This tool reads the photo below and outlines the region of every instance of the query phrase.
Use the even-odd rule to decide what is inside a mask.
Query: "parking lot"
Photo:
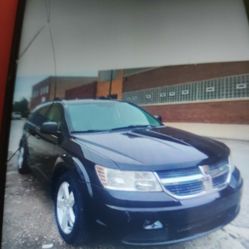
[[[73,247],[67,245],[63,242],[58,233],[55,222],[53,210],[53,204],[48,193],[44,189],[41,185],[33,176],[29,175],[22,176],[17,173],[16,164],[16,156],[8,163],[6,189],[5,198],[5,206],[3,228],[3,234],[2,249],[54,248],[68,249]],[[170,246],[150,247],[151,248],[190,249],[191,248],[220,249],[240,249],[249,248],[249,161],[249,141],[231,140],[221,140],[230,147],[233,153],[234,160],[240,170],[244,180],[244,188],[241,206],[241,210],[238,216],[233,222],[222,229],[212,233],[209,235],[195,240]],[[106,234],[101,232],[95,235],[93,242],[83,247],[84,249],[91,248],[101,249],[122,248],[134,248],[118,244],[111,239],[110,235]],[[17,149],[22,130],[23,120],[14,120],[12,124],[9,151],[10,155]]]

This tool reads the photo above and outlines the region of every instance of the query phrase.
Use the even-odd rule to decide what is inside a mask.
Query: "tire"
[[[18,158],[17,162],[18,172],[21,174],[26,174],[30,172],[30,170],[28,164],[28,157],[27,148],[22,144],[21,143],[18,154]]]
[[[79,179],[76,173],[67,171],[58,179],[56,183],[54,199],[55,205],[55,214],[57,226],[61,236],[69,244],[76,245],[81,245],[89,241],[89,231],[85,207],[86,205],[83,190],[83,183]]]

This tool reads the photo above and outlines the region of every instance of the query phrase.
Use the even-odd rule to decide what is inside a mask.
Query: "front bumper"
[[[185,200],[174,200],[165,193],[150,193],[142,194],[113,191],[108,191],[95,187],[95,196],[98,196],[94,203],[96,214],[96,220],[108,227],[115,233],[117,238],[126,244],[133,245],[156,245],[169,244],[184,241],[198,237],[224,226],[233,220],[237,215],[239,211],[242,188],[242,181],[238,170],[235,170],[230,183],[228,187],[219,192],[196,198]],[[145,224],[151,224],[158,221],[164,226],[159,229],[145,230]]]

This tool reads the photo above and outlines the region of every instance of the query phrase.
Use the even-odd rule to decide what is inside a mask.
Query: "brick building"
[[[57,80],[65,84],[58,84],[56,96],[69,99],[92,98],[111,95],[139,105],[146,109],[153,114],[161,115],[164,121],[173,122],[209,123],[228,124],[249,124],[249,61],[242,62],[213,63],[190,65],[168,66],[162,67],[99,71],[97,80],[82,78],[75,79],[63,77]],[[39,86],[40,99],[47,90],[49,79],[48,79],[33,87],[33,93],[36,94],[37,85]],[[53,97],[53,86],[51,93]]]
[[[119,99],[122,99],[123,95],[123,84],[124,70],[108,70],[106,71],[100,71],[98,75],[98,80],[97,84],[96,97],[108,96],[111,95]]]
[[[65,95],[65,99],[80,99],[84,98],[84,99],[88,98],[92,98],[91,99],[96,97],[97,83],[97,81],[94,81],[83,85],[81,85],[77,87],[66,90]]]
[[[143,107],[152,113],[161,115],[164,121],[177,122],[215,123],[249,124],[249,61],[243,62],[215,63],[192,65],[171,66],[147,69],[141,72],[136,72],[125,76],[123,83],[123,95],[125,100],[133,102]]]
[[[32,109],[38,105],[46,101],[52,100],[55,98],[65,98],[66,92],[69,89],[84,85],[97,79],[95,78],[97,77],[64,77],[66,76],[57,77],[51,76],[39,82],[33,86],[32,90],[32,94],[30,104],[30,108]]]

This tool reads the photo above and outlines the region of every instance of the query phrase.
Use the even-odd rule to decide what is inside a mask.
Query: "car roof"
[[[35,107],[33,111],[37,110],[48,105],[55,104],[60,104],[64,106],[69,105],[67,104],[71,104],[92,103],[105,103],[110,102],[108,103],[117,102],[125,102],[125,101],[114,99],[81,99],[67,100],[63,99],[61,100],[55,100],[46,102],[41,104],[36,107]]]
[[[65,100],[59,101],[59,103],[66,104],[71,104],[86,103],[99,103],[114,102],[121,102],[120,100],[112,99],[76,99],[72,100]]]

